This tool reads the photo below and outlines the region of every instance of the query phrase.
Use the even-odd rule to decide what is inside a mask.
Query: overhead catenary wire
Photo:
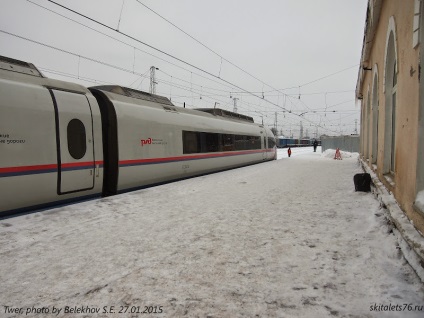
[[[224,57],[196,38],[185,31],[174,23],[157,12],[139,0],[135,1],[174,27],[199,44],[217,56],[221,59],[221,63],[218,78],[220,76],[222,65],[222,61],[226,62],[248,75],[260,82],[268,87],[273,89],[267,92],[272,92],[276,91],[282,93],[281,91],[287,89],[276,89],[271,86],[242,68],[238,66]],[[355,67],[359,66],[359,63],[349,67],[333,73],[326,75],[322,77],[308,82],[298,86],[299,90],[302,87],[319,81],[338,74]],[[264,97],[264,90],[261,92],[254,92],[257,93],[261,93]],[[300,98],[300,92],[299,95]]]
[[[40,66],[39,65],[38,69],[46,73],[54,74],[69,78],[78,79],[87,82],[95,84],[104,84],[113,85],[114,83],[96,79],[91,78],[87,77],[80,76],[73,74],[61,71],[56,70],[52,70],[52,69]]]
[[[26,1],[43,9],[51,13],[73,22],[84,27],[102,35],[120,43],[128,46],[143,53],[153,57],[183,70],[194,74],[199,77],[205,79],[214,83],[229,88],[226,90],[220,90],[227,92],[234,91],[234,86],[230,86],[224,83],[205,77],[200,74],[198,74],[169,61],[150,53],[140,49],[141,48],[136,48],[131,44],[125,42],[110,35],[93,28],[85,24],[75,20],[62,14],[50,9],[43,6],[30,0],[26,0]],[[134,65],[133,68],[134,70]]]
[[[149,47],[176,60],[196,69],[208,75],[216,78],[226,83],[251,95],[255,97],[260,98],[260,97],[239,86],[213,74],[178,58],[172,55],[154,47],[146,43],[124,33],[96,20],[71,9],[56,2],[51,0],[46,0],[73,13],[81,16],[108,29],[118,33],[133,40]],[[266,101],[278,107],[280,107],[274,103]]]
[[[243,94],[245,94],[246,93],[257,98],[260,98],[262,104],[262,100],[285,111],[289,114],[291,114],[297,116],[297,114],[293,112],[289,111],[290,110],[285,107],[285,104],[282,108],[277,101],[277,103],[272,102],[267,99],[266,98],[262,99],[263,96],[259,96],[255,94],[250,91],[243,89]],[[211,73],[203,70],[204,69],[199,68],[200,71],[219,80],[221,82],[216,81],[213,82],[217,83],[224,86],[227,85],[223,83],[226,83],[232,86],[232,88],[238,88],[238,86],[237,85],[219,77],[218,77]],[[89,17],[87,17],[78,13],[79,15],[103,26],[109,28],[109,29],[119,33],[119,34],[127,36],[129,38],[149,47],[151,47],[151,46],[130,36],[129,36],[124,33],[107,26]],[[137,49],[131,44],[127,44],[121,40],[111,37],[111,36],[94,29],[95,28],[88,27],[95,31],[103,34],[109,37],[126,44],[129,45],[135,49],[133,50]],[[49,2],[67,9],[68,10],[69,9],[61,5],[54,1],[48,0]],[[207,86],[203,85],[197,85],[196,83],[192,82],[192,86],[196,85],[197,86],[205,88]],[[343,69],[342,71],[336,72],[321,78],[323,78],[328,77],[334,74],[340,73],[340,72],[344,71]],[[159,50],[160,53],[166,54],[169,56],[173,57],[173,55]],[[212,80],[212,79],[205,77],[201,76],[200,74],[196,74],[196,76],[199,76],[208,80]],[[293,104],[291,100],[290,101],[290,102],[295,109],[297,108],[298,109],[300,105],[296,106]],[[154,56],[156,58],[161,58],[141,50],[144,53]],[[178,66],[166,60],[160,59],[175,66]],[[194,66],[190,63],[186,63],[189,67],[193,67]],[[256,79],[263,83],[263,85],[269,86],[262,81],[258,79]],[[219,89],[213,88],[209,88],[212,90],[219,91]],[[200,93],[204,96],[206,92],[207,91],[204,91]],[[111,67],[117,68],[123,70],[123,68],[118,67],[114,66]],[[311,109],[310,107],[305,104],[306,109]],[[303,84],[305,85],[309,83],[311,83],[318,80],[316,80]],[[81,24],[81,23],[74,20],[74,22]],[[222,92],[226,92],[226,90],[221,90]],[[35,4],[31,1],[27,0],[27,1],[32,3]],[[133,67],[133,71],[130,72],[133,73],[134,69],[134,64]],[[64,16],[66,18],[71,20],[73,20],[69,18]],[[102,64],[106,65],[109,63],[104,63]],[[71,11],[75,13],[71,8],[70,12]],[[174,75],[171,77],[175,79]],[[284,93],[282,93],[282,95],[287,95]],[[231,91],[237,91],[235,90],[231,89],[233,90]],[[121,10],[122,12],[122,8],[121,6]],[[47,10],[51,11],[50,9]],[[127,71],[129,70],[124,69]],[[192,73],[194,72],[189,71]],[[138,47],[137,50],[139,50]],[[218,93],[217,96],[219,96]],[[123,4],[124,6],[124,1]],[[81,57],[84,58],[86,57]],[[93,61],[95,60],[94,58]],[[302,96],[304,95],[303,93]]]
[[[92,58],[85,56],[66,50],[38,41],[9,32],[8,31],[0,30],[1,33],[7,34],[11,36],[19,38],[26,41],[52,49],[77,57],[78,59],[82,58],[87,60],[93,62],[112,68],[131,74],[139,75],[139,78],[149,78],[146,76],[146,72],[143,74],[124,68]],[[71,74],[58,71],[48,70],[50,73],[54,73],[59,75],[68,77],[76,79],[81,79],[89,82],[98,83],[102,81],[93,80],[81,77],[79,74],[75,75],[71,75]],[[192,87],[186,90],[192,93],[194,92],[197,93],[197,90],[194,91]],[[108,83],[111,84],[113,83]]]
[[[88,29],[120,43],[128,46],[147,55],[151,56],[166,63],[174,66],[183,70],[187,72],[191,72],[190,70],[182,67],[181,66],[164,59],[160,57],[143,50],[139,48],[135,48],[133,44],[130,44],[110,35],[100,31],[96,29],[85,24],[75,20],[51,9],[34,2],[31,0],[26,0],[26,1],[43,9],[51,13],[73,22]],[[225,87],[227,87],[231,90],[224,90],[227,92],[234,90],[234,86],[227,86],[227,84],[219,82],[210,78],[208,78],[194,72],[193,73],[197,76]]]
[[[355,64],[355,65],[349,67],[338,71],[324,76],[319,78],[305,83],[300,85],[286,88],[279,89],[278,91],[280,92],[286,90],[300,88],[308,85],[322,80],[327,78],[338,74],[351,69],[359,66],[359,64]]]
[[[265,101],[279,108],[284,108],[279,105],[272,102],[267,99],[265,99],[263,95],[259,96],[249,91],[214,74],[181,59],[140,40],[118,30],[116,30],[109,26],[105,24],[83,14],[70,8],[60,4],[55,1],[51,0],[47,0],[47,1],[82,17],[102,26],[108,29],[118,33],[126,37],[157,51],[180,62],[185,64],[202,72],[210,76],[218,79],[257,98],[261,98]],[[273,88],[273,87],[267,84],[267,86]],[[266,84],[263,81],[260,81],[264,84]]]
[[[141,76],[143,76],[143,74],[115,65],[92,58],[85,56],[66,50],[38,41],[13,33],[3,30],[0,29],[0,33],[3,33],[24,40],[46,47],[50,49],[56,50],[76,57],[85,59],[89,61],[93,62],[112,68],[129,73]]]
[[[269,88],[270,86],[263,81],[248,72],[227,59],[217,52],[209,47],[205,44],[188,33],[179,27],[174,23],[164,17],[157,12],[138,0],[135,1],[150,11],[173,26],[199,44],[208,50],[213,53],[221,59],[221,64],[220,68],[222,65],[222,61],[224,61],[228,63],[241,71],[255,79],[260,82],[267,85]],[[219,73],[220,75],[221,67],[220,69]]]
[[[262,82],[264,87],[265,83],[263,81],[255,77],[236,65],[232,63],[226,59],[221,55],[194,37],[183,30],[174,23],[170,21],[151,8],[146,5],[140,1],[136,0],[139,4],[143,6],[170,24],[201,45],[213,53],[221,58],[221,62],[219,76],[221,72],[222,62],[224,60],[247,74],[251,76],[260,82]],[[350,67],[322,77],[318,79],[305,83],[298,87],[300,89],[301,86],[304,86],[343,72],[357,66],[357,65]],[[316,113],[316,111],[311,110],[306,104],[302,102],[310,111]],[[262,89],[262,98],[264,98],[264,90]],[[318,93],[310,93],[309,95],[316,94],[320,94]],[[192,91],[192,82],[190,82],[191,88]],[[299,100],[300,98],[300,91],[299,92]],[[307,95],[306,93],[301,95]],[[270,87],[272,86],[266,85]],[[271,92],[276,90],[272,90]],[[279,104],[277,101],[277,105]],[[202,93],[204,96],[203,92]],[[279,93],[278,96],[279,98]]]
[[[90,27],[70,18],[38,4],[30,0],[26,0],[29,2],[53,13],[61,16],[65,18],[81,25],[115,40],[132,47],[132,45],[124,42],[123,41],[106,34],[100,31]],[[140,1],[136,1],[162,18],[185,34],[201,44],[210,50],[215,54],[229,62],[229,61],[213,50],[208,47],[198,40],[193,37],[170,21],[165,18],[155,11],[140,2]],[[354,67],[358,65],[355,65],[330,74],[322,77],[318,79],[308,82],[299,86],[303,86],[326,78],[345,71]],[[162,60],[175,66],[180,67],[166,60],[161,59],[161,58],[139,49],[142,52],[150,55],[154,57]],[[241,92],[234,92],[237,93],[249,93],[247,94],[262,93],[258,92],[245,91]],[[121,19],[122,11],[123,6],[125,1],[123,0],[119,20]],[[56,1],[46,0],[60,6],[65,7],[61,5],[54,2]],[[262,80],[255,78],[257,77],[251,76],[264,84],[266,84]],[[322,92],[325,93],[337,93],[335,92]],[[308,92],[301,95],[309,95]],[[276,90],[264,91],[267,92],[271,92]],[[319,93],[310,93],[311,94],[321,94]],[[72,9],[67,8],[67,9],[72,11]],[[343,92],[350,92],[348,91],[340,91]],[[202,75],[197,74],[198,77]],[[235,65],[235,67],[241,68]],[[259,95],[255,97],[260,97]],[[207,78],[205,79],[212,80]],[[90,19],[92,18],[86,17]],[[246,72],[245,70],[242,71]]]
[[[216,75],[197,66],[175,56],[147,43],[125,33],[115,29],[99,21],[72,9],[56,2],[52,0],[46,0],[49,2],[71,12],[84,18],[90,21],[108,29],[132,40],[148,47],[152,49],[178,61],[189,66],[210,76],[218,79],[226,83],[235,87],[236,88],[246,92],[255,97],[262,98],[237,85]]]

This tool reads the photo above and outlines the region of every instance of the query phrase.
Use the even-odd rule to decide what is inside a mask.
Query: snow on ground
[[[121,195],[8,219],[0,221],[0,317],[24,317],[27,309],[50,311],[39,315],[30,313],[27,317],[54,317],[53,309],[61,309],[59,317],[362,317],[424,317],[424,288],[417,276],[405,261],[386,220],[385,213],[371,194],[354,192],[353,174],[362,172],[355,155],[336,161],[308,148],[294,149],[291,158],[287,158],[285,149],[279,150],[280,160],[200,177]],[[66,314],[63,310],[76,307],[87,312]],[[9,310],[22,308],[22,314],[5,313]],[[157,314],[129,314],[146,310]],[[113,305],[115,313],[101,313],[110,310]]]

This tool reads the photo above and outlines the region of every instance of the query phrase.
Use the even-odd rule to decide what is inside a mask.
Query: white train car
[[[112,184],[106,184],[106,188],[110,189],[109,193],[126,191],[139,187],[192,176],[274,159],[275,155],[275,142],[267,147],[268,138],[274,140],[272,132],[261,125],[254,124],[252,120],[246,117],[217,109],[200,111],[176,107],[166,98],[118,86],[104,86],[89,88],[97,98],[101,109],[105,109],[109,106],[109,113],[115,113],[114,117],[108,118],[109,122],[108,126],[117,131],[108,132],[108,136],[117,136],[117,143],[107,143],[116,145],[118,149],[112,149],[106,157],[115,157],[114,164],[107,167],[106,175],[117,175],[116,190]]]
[[[87,88],[74,84],[45,78],[32,64],[0,57],[0,191],[2,199],[0,203],[0,216],[25,210],[97,196],[107,196],[151,185],[275,159],[276,155],[275,138],[268,128],[257,124],[249,117],[217,109],[191,110],[174,106],[167,98],[117,86],[103,86]]]
[[[80,199],[101,195],[103,176],[102,166],[103,158],[100,111],[96,100],[87,88],[74,84],[46,78],[31,64],[3,57],[0,58],[0,215],[8,212],[18,212],[24,209],[34,209],[52,203],[65,203],[76,198]]]

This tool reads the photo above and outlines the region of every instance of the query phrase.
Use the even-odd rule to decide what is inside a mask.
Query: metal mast
[[[277,112],[275,112],[275,118],[274,127],[276,132],[278,133],[277,128],[278,124],[277,126]]]
[[[300,135],[299,139],[302,139],[303,137],[303,125],[301,120],[300,123]]]
[[[152,65],[150,68],[150,87],[149,92],[152,94],[156,94],[156,84],[159,84],[156,82],[155,75],[155,70],[160,70]]]
[[[233,112],[236,113],[237,113],[237,102],[238,98],[233,98],[234,102]]]

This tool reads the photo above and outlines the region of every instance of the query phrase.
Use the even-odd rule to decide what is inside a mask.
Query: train
[[[217,108],[191,109],[176,106],[165,97],[117,85],[86,87],[78,84],[45,77],[34,64],[0,55],[0,217],[100,197],[105,197],[154,185],[238,167],[275,160],[277,155],[275,135],[264,125],[255,123],[251,117]]]
[[[315,139],[305,138],[300,139],[290,138],[280,136],[276,138],[276,146],[279,148],[285,148],[292,147],[290,148],[297,147],[304,147],[313,146]],[[317,140],[319,146],[321,145],[321,141]]]

